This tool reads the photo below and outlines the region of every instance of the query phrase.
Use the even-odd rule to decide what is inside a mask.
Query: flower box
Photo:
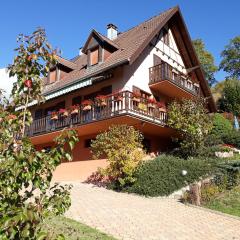
[[[123,96],[121,95],[116,95],[114,98],[115,101],[122,101],[123,100]]]
[[[51,115],[51,120],[58,120],[58,116],[57,112],[52,112]]]
[[[70,107],[70,111],[71,115],[75,115],[76,114],[79,112],[79,105],[74,105]]]
[[[149,98],[148,100],[148,104],[147,104],[149,108],[156,108],[156,103],[157,103],[155,99],[153,98]]]
[[[83,107],[83,111],[88,111],[92,109],[92,106],[90,105],[86,105],[84,106]]]
[[[98,106],[106,106],[107,105],[106,96],[102,95],[99,95],[95,98]]]
[[[132,96],[133,98],[131,99],[135,102],[138,102],[139,103],[141,99],[141,95],[138,93],[133,93]]]
[[[158,102],[157,105],[159,109],[159,111],[164,112],[168,111],[166,110],[166,106],[164,102]]]
[[[92,104],[94,103],[90,100],[84,100],[82,103],[83,108],[81,109],[84,111],[88,111],[92,109]]]
[[[69,114],[67,110],[65,109],[60,109],[59,112],[60,116],[63,117],[67,117]]]

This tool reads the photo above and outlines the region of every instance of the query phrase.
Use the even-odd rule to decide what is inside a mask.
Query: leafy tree
[[[213,134],[220,137],[221,138],[226,135],[230,134],[232,132],[233,128],[232,123],[221,114],[219,113],[215,113],[213,117],[213,128],[211,132],[211,134]]]
[[[222,92],[222,96],[219,100],[218,102],[219,108],[220,110],[233,113],[235,116],[239,116],[240,114],[240,81],[235,79],[229,79],[225,81],[225,84]]]
[[[181,154],[185,157],[191,156],[198,155],[198,151],[200,151],[204,146],[204,142],[206,137],[212,129],[212,124],[210,116],[208,115],[205,107],[205,103],[203,99],[189,100],[191,99],[186,99],[181,102],[174,101],[169,105],[168,112],[168,126],[178,130],[179,134],[178,140],[180,143]]]
[[[214,58],[212,54],[208,51],[205,49],[205,45],[202,39],[197,39],[192,41],[193,44],[200,62],[204,72],[205,73],[205,77],[209,84],[209,86],[212,86],[216,81],[214,74],[216,73],[218,69],[214,62]]]
[[[219,68],[230,74],[230,77],[240,79],[240,36],[238,36],[230,40],[230,42],[221,53],[221,57],[223,58],[220,64]]]
[[[0,222],[0,239],[49,239],[50,235],[41,231],[40,225],[44,219],[51,214],[56,215],[64,213],[71,203],[70,199],[69,186],[56,184],[51,185],[52,173],[62,160],[66,159],[71,160],[71,152],[77,140],[76,135],[74,131],[65,132],[56,139],[55,143],[55,147],[48,151],[43,150],[37,151],[26,135],[26,129],[32,122],[31,112],[27,108],[29,102],[34,100],[43,101],[41,94],[42,84],[41,78],[48,73],[49,66],[56,63],[55,53],[47,42],[44,29],[39,29],[29,36],[20,35],[18,39],[19,47],[16,48],[17,54],[12,65],[9,66],[10,76],[17,76],[17,81],[13,87],[10,104],[1,94],[0,115]]]
[[[97,135],[96,140],[93,140],[91,144],[91,149],[95,158],[106,157],[109,164],[107,168],[103,170],[103,175],[107,176],[116,181],[119,186],[122,187],[126,185],[135,181],[133,174],[135,169],[139,162],[143,159],[144,153],[142,149],[143,147],[142,143],[143,137],[141,133],[132,126],[124,125],[116,125],[109,128],[109,130]]]

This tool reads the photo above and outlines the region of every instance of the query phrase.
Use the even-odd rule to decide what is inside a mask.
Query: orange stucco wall
[[[93,139],[97,135],[88,135],[80,137],[79,141],[76,145],[73,152],[73,161],[69,162],[64,162],[58,166],[56,170],[53,175],[53,181],[84,181],[94,172],[100,167],[105,168],[107,165],[107,161],[104,159],[94,160],[90,151],[90,149],[85,147],[85,141],[88,139]],[[150,152],[158,153],[167,149],[170,143],[170,139],[162,138],[155,136],[145,135],[146,139],[150,140],[151,146]],[[52,146],[54,143],[47,143],[42,145],[38,145],[35,147],[39,150],[47,146]]]

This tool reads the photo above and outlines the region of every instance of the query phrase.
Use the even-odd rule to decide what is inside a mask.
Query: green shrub
[[[205,105],[206,103],[204,99],[200,99],[190,100],[184,99],[182,102],[174,101],[169,105],[168,110],[168,126],[178,131],[179,135],[178,140],[180,144],[180,148],[179,149],[182,157],[186,158],[190,156],[198,156],[198,150],[204,147],[205,138],[208,136],[212,128],[212,122],[210,117],[207,113]]]
[[[228,134],[223,136],[222,138],[224,142],[224,143],[233,145],[238,148],[240,148],[240,131],[236,131],[234,130],[232,131]]]
[[[187,160],[179,158],[172,156],[163,155],[151,161],[144,162],[137,170],[134,176],[135,176],[136,180],[133,185],[125,189],[127,191],[132,193],[136,193],[141,195],[152,196],[163,196],[168,195],[181,188],[195,181],[200,179],[200,177],[207,175],[213,171],[214,167],[214,163],[201,159],[191,159]],[[182,170],[187,170],[187,175],[183,176]]]
[[[216,185],[220,187],[222,189],[231,189],[235,187],[236,186],[240,185],[240,161],[236,160],[238,161],[232,161],[227,163],[223,163],[218,165],[218,170],[219,170],[214,179]]]
[[[121,188],[126,185],[134,182],[135,180],[133,174],[140,161],[144,158],[144,154],[142,142],[143,137],[141,133],[132,126],[124,125],[114,125],[104,132],[96,136],[96,140],[93,140],[91,144],[91,149],[94,157],[98,158],[103,156],[107,158],[108,163],[108,167],[102,170],[103,175],[115,181],[117,188]]]
[[[206,203],[214,199],[219,193],[220,192],[218,186],[212,183],[208,184],[206,184],[201,186],[201,203]]]
[[[211,134],[212,134],[221,138],[222,140],[222,137],[231,133],[233,129],[232,123],[221,114],[217,113],[213,115],[213,128],[211,132]]]

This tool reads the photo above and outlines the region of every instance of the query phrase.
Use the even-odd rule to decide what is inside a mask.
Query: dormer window
[[[90,50],[90,65],[95,65],[99,63],[99,47],[96,48],[92,49],[94,50]]]

